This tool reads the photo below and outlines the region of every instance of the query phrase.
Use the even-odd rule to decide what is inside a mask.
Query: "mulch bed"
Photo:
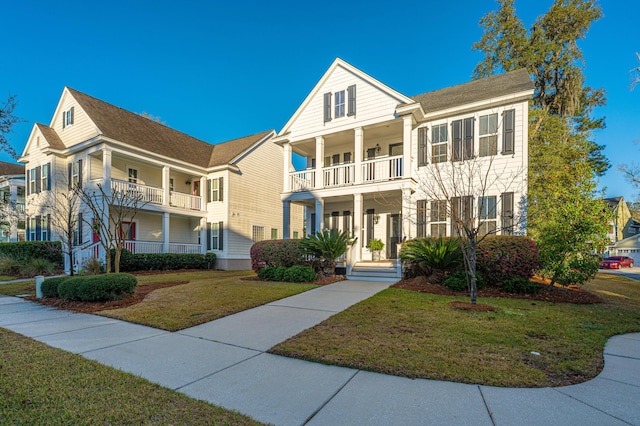
[[[604,303],[600,297],[577,286],[563,287],[555,287],[549,288],[545,286],[538,294],[518,294],[508,293],[497,287],[488,287],[478,290],[477,295],[478,298],[485,298],[501,297],[506,298],[534,300],[557,303],[589,304],[600,303]],[[455,296],[468,296],[468,291],[454,292],[450,290],[443,285],[430,282],[428,278],[424,276],[420,276],[414,278],[402,280],[392,286],[394,287],[426,293]]]
[[[139,286],[137,286],[134,294],[125,296],[123,299],[104,302],[92,302],[70,301],[60,298],[47,298],[37,299],[34,297],[26,297],[25,299],[30,300],[57,309],[67,310],[79,313],[94,313],[100,311],[113,309],[124,308],[139,303],[151,292],[158,289],[187,284],[190,281],[176,281],[174,282],[169,282]]]

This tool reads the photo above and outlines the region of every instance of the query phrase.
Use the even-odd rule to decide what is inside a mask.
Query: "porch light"
[[[191,183],[190,179],[187,179],[185,183],[186,185],[190,185]]]
[[[380,216],[381,215],[377,214],[375,215],[374,216],[374,224],[378,224],[380,220]]]
[[[379,144],[376,144],[375,150],[377,151],[375,152],[379,154],[381,152],[381,148]]]

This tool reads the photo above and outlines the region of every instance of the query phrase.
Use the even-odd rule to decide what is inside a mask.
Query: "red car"
[[[612,256],[607,258],[600,262],[600,268],[607,269],[619,269],[623,267],[634,267],[634,262],[632,258],[625,256]]]

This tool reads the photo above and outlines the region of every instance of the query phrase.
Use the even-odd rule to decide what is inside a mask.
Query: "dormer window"
[[[337,118],[344,117],[345,113],[345,91],[343,90],[335,93],[335,118]]]
[[[337,118],[341,118],[347,116],[355,116],[356,112],[356,85],[351,85],[345,90],[341,90],[334,92],[328,92],[323,95],[323,118],[325,123]],[[333,109],[332,106],[332,99],[333,101]]]
[[[71,108],[63,112],[63,118],[62,122],[63,128],[73,124],[74,122],[74,107],[71,107]]]

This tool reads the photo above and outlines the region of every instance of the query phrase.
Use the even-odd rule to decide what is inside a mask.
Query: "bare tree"
[[[13,201],[6,202],[0,203],[0,223],[6,224],[9,227],[10,233],[12,229],[18,228],[19,222],[24,220],[24,208],[20,211],[19,211],[17,203]]]
[[[111,270],[111,249],[115,249],[115,257],[113,261],[115,273],[119,273],[121,256],[125,241],[130,229],[123,228],[125,221],[129,222],[128,227],[139,211],[146,204],[143,194],[135,185],[131,185],[116,189],[110,188],[104,188],[102,184],[97,184],[95,189],[74,187],[74,191],[84,204],[92,213],[92,218],[83,218],[83,221],[89,225],[95,234],[99,236],[99,242],[106,254],[106,270],[108,274]]]
[[[502,231],[512,234],[523,233],[525,223],[524,208],[518,208],[519,214],[514,215],[516,201],[522,205],[524,200],[515,200],[513,195],[525,193],[525,181],[522,177],[524,171],[521,166],[515,168],[507,161],[496,161],[495,154],[481,157],[475,156],[471,149],[464,153],[465,147],[457,146],[446,161],[433,163],[420,169],[417,191],[426,197],[425,204],[426,210],[422,212],[425,218],[438,219],[442,222],[449,218],[451,229],[451,235],[459,237],[469,284],[471,303],[475,304],[477,295],[476,261],[478,244],[487,236]],[[441,228],[438,233],[443,233]]]
[[[11,145],[7,136],[9,134],[13,131],[13,126],[18,123],[24,121],[23,119],[16,117],[13,113],[17,105],[17,99],[16,95],[9,95],[6,101],[0,107],[0,151],[6,151],[12,158],[17,159],[18,157],[17,153]]]
[[[640,84],[640,66],[631,69],[630,71],[631,77],[631,81],[630,88],[632,91],[639,82]],[[640,53],[636,53],[636,55],[639,62],[640,62]]]

